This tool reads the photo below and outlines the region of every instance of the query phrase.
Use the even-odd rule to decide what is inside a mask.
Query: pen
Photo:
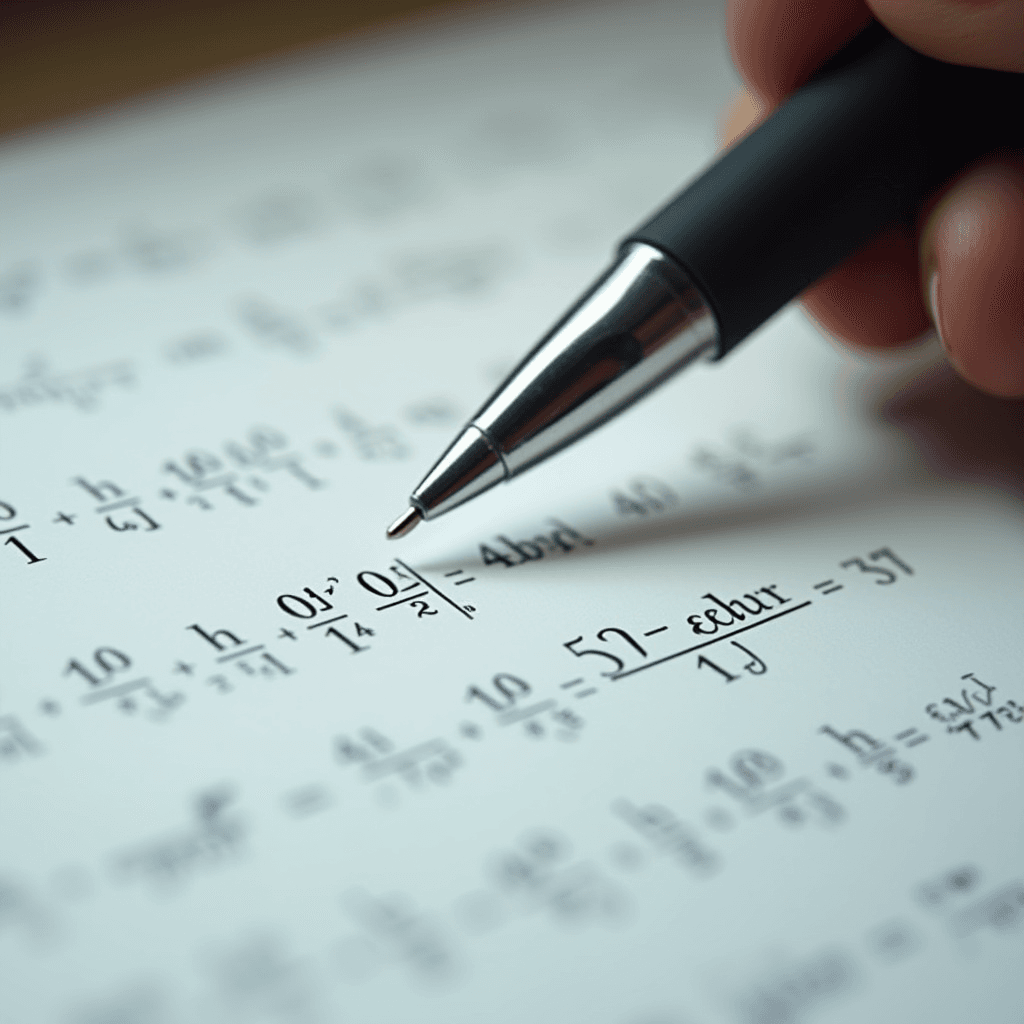
[[[698,360],[719,360],[779,309],[893,222],[912,220],[921,201],[956,172],[993,148],[1024,142],[1024,75],[948,64],[920,55],[873,22],[764,122],[622,242],[616,261],[534,348],[474,416],[412,493],[408,510],[387,529],[387,536],[395,539],[549,457],[616,415],[670,376]]]

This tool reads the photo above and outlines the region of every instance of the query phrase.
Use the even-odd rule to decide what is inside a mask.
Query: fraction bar
[[[216,659],[219,664],[236,658],[244,656],[263,649],[264,645],[260,644],[242,650],[233,652]]]
[[[620,679],[659,665],[671,660],[730,638],[763,625],[774,620],[809,606],[813,603],[808,600],[789,609],[780,612],[751,624],[714,638],[625,671],[620,671],[611,675],[610,679]]]
[[[363,774],[369,780],[377,779],[385,775],[411,767],[421,760],[446,751],[450,749],[443,739],[434,739],[422,743],[408,749],[368,763],[363,766]]]
[[[760,794],[751,794],[747,801],[748,808],[751,813],[756,814],[786,802],[807,789],[808,783],[806,779],[795,779],[776,788]]]
[[[122,696],[149,685],[150,681],[148,678],[142,678],[127,682],[85,695],[81,699],[82,704],[92,704],[97,702]]]
[[[315,623],[306,627],[309,630],[319,628],[341,620],[348,617],[347,613],[346,613]]]
[[[298,461],[299,456],[295,454],[287,454],[265,459],[260,458],[254,459],[254,466],[261,469],[270,470],[287,467],[294,464]]]
[[[884,757],[888,757],[896,754],[896,749],[888,745],[884,745],[878,748],[858,755],[862,764],[868,765]]]
[[[422,591],[424,592],[414,593],[398,599],[392,602],[376,607],[376,611],[384,610],[418,598],[422,598],[427,596],[427,591]]]
[[[400,560],[395,559],[396,563],[420,580],[422,584],[426,586],[468,619],[473,619],[472,615],[446,595],[431,584],[422,576],[406,564]]]
[[[498,721],[501,726],[511,725],[548,710],[556,705],[556,700],[549,699],[525,708],[508,711],[499,716]]]
[[[196,491],[224,485],[229,485],[235,482],[237,475],[235,472],[229,474],[204,481],[200,481],[190,482]]]
[[[97,507],[95,511],[100,514],[128,506],[139,504],[142,500],[138,498],[126,498]]]
[[[29,528],[30,524],[24,524],[18,526],[7,528],[0,530],[0,534],[6,534],[15,532]]]

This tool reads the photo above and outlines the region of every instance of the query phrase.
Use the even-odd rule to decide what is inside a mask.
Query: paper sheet
[[[526,9],[421,28],[240,74],[9,143],[0,155],[3,255],[0,265],[0,623],[0,1017],[12,1022],[586,1022],[592,1024],[1022,1021],[1023,909],[1021,599],[1020,410],[974,395],[932,364],[931,350],[881,359],[845,354],[789,311],[720,366],[694,369],[574,449],[395,544],[382,537],[412,486],[508,367],[603,265],[618,237],[712,156],[714,118],[732,86],[717,8],[632,5]]]

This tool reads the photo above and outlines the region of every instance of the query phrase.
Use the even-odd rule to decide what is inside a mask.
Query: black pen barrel
[[[764,123],[734,147],[623,243],[645,242],[671,255],[689,274],[718,320],[720,358],[794,297],[867,243],[889,224],[912,223],[921,202],[958,171],[990,150],[1024,145],[1024,75],[947,64],[918,54],[874,22],[831,60]]]

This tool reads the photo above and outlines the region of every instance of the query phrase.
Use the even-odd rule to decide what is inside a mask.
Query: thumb
[[[934,324],[952,362],[965,378],[986,392],[1009,397],[1024,396],[1024,167],[1019,157],[991,157],[974,166],[958,178],[933,208],[923,227],[920,240],[922,290]]]
[[[920,52],[946,62],[1020,72],[1024,71],[1024,0],[866,0],[874,15],[895,35]]]

